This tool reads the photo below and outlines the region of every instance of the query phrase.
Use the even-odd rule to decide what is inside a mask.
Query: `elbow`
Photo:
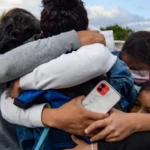
[[[1,114],[3,119],[11,123],[8,112],[7,111],[7,107],[5,110],[5,108],[1,106]]]
[[[1,96],[0,98],[1,102],[0,106],[1,110],[1,114],[3,118],[4,119],[9,122],[12,123],[13,122],[12,115],[13,115],[11,105],[13,105],[13,100],[10,101],[8,98],[7,92],[9,91],[5,91]]]

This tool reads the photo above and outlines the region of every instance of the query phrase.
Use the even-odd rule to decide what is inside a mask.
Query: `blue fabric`
[[[24,104],[25,105],[29,105],[27,104],[31,103],[31,105],[41,103],[47,102],[50,103],[51,107],[56,108],[58,108],[64,104],[70,101],[71,99],[71,98],[60,93],[56,91],[52,90],[44,90],[46,91],[40,90],[27,90],[29,91],[24,91],[16,100],[16,101],[20,101],[19,102]]]
[[[31,99],[36,101],[36,103],[40,103],[42,98],[43,103],[44,102],[48,102],[51,106],[53,108],[58,108],[72,99],[56,91],[50,90],[43,91],[41,90],[37,91],[31,90],[30,91],[26,91],[21,94],[21,95],[16,99],[21,101],[20,102],[26,103],[31,102]],[[76,144],[72,141],[71,136],[69,133],[57,129],[51,128],[48,135],[44,141],[42,146],[41,148],[45,147],[44,148],[44,150],[60,150],[68,148],[72,148],[76,146]],[[44,129],[42,128],[31,129],[24,127],[17,126],[17,133],[19,141],[19,143],[23,150],[28,150],[28,148],[29,146],[31,150],[31,146],[34,149],[37,144],[40,137]],[[84,137],[85,142],[86,141],[90,141],[89,139]],[[36,98],[39,97],[40,97],[40,98]]]
[[[45,127],[39,140],[37,146],[36,144],[35,150],[39,150],[42,146],[46,138],[49,133],[50,129],[50,127]]]
[[[137,90],[135,88],[134,83],[134,79],[129,69],[124,62],[119,59],[118,59],[115,64],[110,70],[108,74],[109,81],[112,86],[121,94],[121,98],[120,102],[119,102],[123,110],[126,112],[130,109],[135,101],[138,94]]]
[[[108,74],[110,84],[121,94],[121,98],[120,105],[123,109],[125,111],[127,111],[129,107],[133,106],[132,105],[135,101],[137,96],[137,92],[134,87],[134,80],[132,76],[128,67],[119,59],[118,58],[116,62],[114,65],[111,69]],[[49,102],[50,104],[53,108],[57,108],[70,101],[72,99],[71,98],[53,90],[42,91],[40,90],[38,91],[26,91],[21,94],[17,99],[20,103],[26,104],[31,103],[40,103]],[[59,150],[67,148],[71,148],[75,146],[75,144],[72,140],[70,134],[63,131],[52,128],[51,129],[44,142],[41,148],[43,150]],[[24,150],[31,150],[31,146],[34,149],[40,137],[43,130],[43,127],[42,129],[38,128],[34,129],[30,129],[23,127],[18,126],[17,129],[17,133],[20,145]]]
[[[76,144],[72,141],[71,136],[70,134],[63,131],[52,128],[51,129],[49,132],[49,133],[45,139],[40,149],[38,150],[61,150],[67,148],[72,148],[76,146]],[[40,136],[41,136],[44,129],[45,128],[39,128],[31,129],[21,126],[17,126],[17,133],[19,140],[19,142],[21,150],[34,150],[36,146],[39,141]]]
[[[131,108],[135,102],[139,91],[135,88],[134,81],[134,77],[133,77],[129,68],[123,61],[118,58],[118,59],[115,64],[111,69],[109,72],[109,75],[110,83],[121,95],[120,105],[125,112],[128,112]],[[121,52],[112,52],[112,54],[118,57],[119,57],[120,53]]]
[[[70,101],[72,99],[58,92],[51,90],[44,91],[38,90],[40,91],[36,91],[30,90],[32,91],[26,91],[21,94],[21,95],[16,99],[21,101],[20,102],[26,103],[31,102],[31,99],[36,101],[36,103],[40,103],[42,98],[43,103],[46,102],[50,103],[51,107],[56,108],[57,108]],[[58,129],[51,128],[51,129],[43,144],[41,148],[43,150],[61,150],[67,148],[71,148],[76,146],[76,144],[72,141],[71,136],[70,134]],[[23,150],[28,150],[28,147],[30,147],[30,149],[31,150],[31,148],[34,149],[43,131],[43,128],[30,129],[25,127],[17,126],[17,133],[20,145]],[[36,97],[42,97],[37,99],[36,98]]]

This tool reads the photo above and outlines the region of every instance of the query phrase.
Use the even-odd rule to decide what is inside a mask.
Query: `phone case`
[[[121,97],[119,93],[107,82],[105,81],[101,81],[88,95],[83,101],[82,103],[85,108],[91,111],[93,111],[99,113],[107,113],[111,108],[117,104]]]

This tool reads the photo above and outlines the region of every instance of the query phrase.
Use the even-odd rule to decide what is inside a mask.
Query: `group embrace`
[[[135,32],[128,38],[120,52],[110,52],[106,45],[105,39],[99,30],[93,31],[89,23],[87,12],[81,0],[42,0],[43,8],[40,21],[26,10],[19,8],[15,8],[2,14],[0,21],[0,116],[0,150],[37,150],[37,146],[44,129],[49,128],[49,131],[38,149],[41,150],[135,150],[150,150],[150,144],[150,75],[150,33],[145,31]],[[119,92],[121,98],[117,105],[108,113],[96,113],[88,110],[83,107],[82,102],[94,87],[102,80],[107,80],[111,86]]]

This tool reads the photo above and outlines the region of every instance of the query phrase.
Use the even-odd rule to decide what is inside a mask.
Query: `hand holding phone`
[[[110,111],[113,106],[115,106],[117,104],[121,97],[119,93],[107,82],[105,81],[101,81],[88,95],[83,101],[82,103],[85,108],[91,111],[93,111],[99,113],[106,113]]]

